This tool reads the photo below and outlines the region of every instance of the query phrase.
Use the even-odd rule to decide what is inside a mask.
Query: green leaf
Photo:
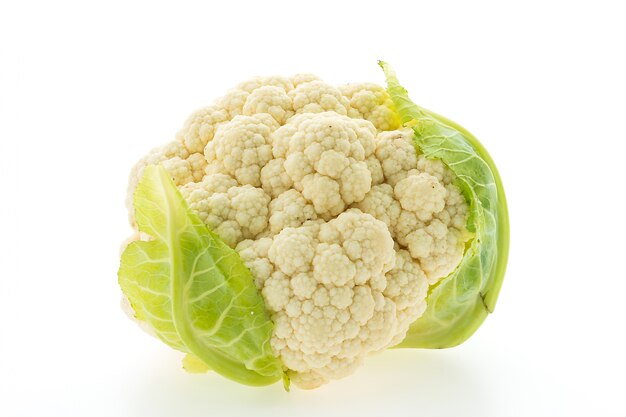
[[[415,133],[414,140],[416,148],[428,158],[441,160],[457,177],[456,182],[468,202],[470,211],[467,227],[474,235],[460,263],[454,271],[431,288],[427,300],[428,306],[425,314],[412,324],[405,339],[398,347],[444,348],[458,345],[471,336],[494,309],[506,269],[509,245],[509,225],[506,199],[499,174],[492,159],[478,140],[463,128],[445,118],[418,106],[411,101],[406,90],[400,84],[392,68],[384,62],[378,61],[385,74],[389,93],[404,125],[412,127]]]
[[[228,378],[244,384],[256,386],[272,384],[283,377],[282,366],[272,352],[270,342],[273,327],[261,297],[254,285],[251,274],[235,251],[230,248],[195,215],[190,210],[163,166],[147,166],[134,196],[135,217],[140,231],[152,236],[155,240],[131,242],[123,253],[118,274],[120,286],[132,305],[138,319],[149,323],[164,342],[176,349],[192,354],[209,368]]]
[[[192,373],[199,374],[208,372],[211,369],[204,362],[192,354],[188,354],[183,358],[182,363],[183,367],[187,372]]]

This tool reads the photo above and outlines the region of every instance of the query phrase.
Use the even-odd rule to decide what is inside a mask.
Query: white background
[[[260,416],[409,415],[432,416],[625,416],[625,226],[624,171],[626,98],[625,23],[618,1],[428,2],[347,2],[318,0],[309,2],[158,2],[2,2],[0,8],[0,246],[0,416]],[[129,234],[124,203],[127,174],[132,164],[149,149],[171,140],[188,114],[249,76],[312,71],[332,83],[384,80],[375,60],[391,61],[415,101],[462,124],[480,138],[498,164],[509,198],[512,242],[509,268],[496,311],[470,341],[457,348],[439,351],[393,350],[372,358],[354,376],[312,391],[283,392],[281,387],[247,388],[213,375],[189,375],[180,369],[180,355],[140,331],[121,313],[116,275],[119,243]]]

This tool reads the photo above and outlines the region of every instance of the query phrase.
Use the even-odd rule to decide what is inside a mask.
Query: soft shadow
[[[174,353],[166,357],[143,359],[141,365],[134,368],[141,373],[128,378],[124,395],[129,416],[169,417],[174,416],[189,417],[214,415],[218,412],[227,413],[224,415],[237,415],[245,410],[262,409],[270,409],[281,404],[281,399],[287,396],[280,383],[272,386],[256,388],[244,386],[228,380],[213,372],[202,374],[190,374],[175,365],[180,363],[181,356]]]
[[[453,349],[436,351],[412,350],[392,350],[370,358],[364,367],[351,377],[335,382],[312,391],[304,391],[294,387],[291,393],[285,393],[280,383],[270,387],[250,388],[229,381],[215,374],[191,375],[171,365],[171,358],[167,358],[164,365],[151,368],[146,360],[146,372],[129,381],[126,392],[129,415],[204,417],[217,414],[266,416],[287,415],[307,416],[352,415],[388,415],[393,411],[395,415],[454,416],[485,416],[496,415],[484,383],[490,376],[485,373],[487,357],[481,355],[470,360],[468,353]]]

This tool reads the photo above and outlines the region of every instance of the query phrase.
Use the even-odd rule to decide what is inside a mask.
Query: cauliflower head
[[[458,267],[474,234],[468,230],[469,205],[453,171],[441,160],[427,156],[414,141],[415,129],[401,125],[403,120],[386,88],[370,83],[333,86],[309,74],[300,74],[290,77],[257,77],[242,83],[190,117],[172,141],[147,153],[131,171],[127,200],[132,226],[137,225],[132,205],[135,190],[146,166],[160,164],[171,178],[191,211],[230,248],[235,250],[246,265],[273,324],[269,345],[291,381],[301,388],[312,388],[352,374],[368,356],[403,342],[409,328],[427,309],[427,293]]]

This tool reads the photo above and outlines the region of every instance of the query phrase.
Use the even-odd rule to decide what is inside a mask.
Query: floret
[[[230,117],[229,112],[224,108],[216,105],[212,105],[195,111],[188,119],[183,127],[177,134],[177,140],[183,144],[190,153],[202,153],[208,142],[212,140],[218,126],[222,123],[227,121]]]
[[[371,174],[367,167],[365,160],[373,151],[375,130],[370,123],[368,130],[363,124],[346,117],[330,112],[313,114],[305,114],[294,117],[272,135],[274,157],[286,159],[283,166],[295,189],[302,192],[305,198],[312,202],[318,214],[327,218],[338,215],[349,205],[362,199],[371,187]]]
[[[273,271],[263,283],[261,290],[276,326],[271,346],[290,372],[291,381],[302,387],[311,388],[330,380],[348,375],[362,362],[367,354],[382,349],[399,337],[398,332],[406,332],[408,320],[423,311],[426,284],[423,275],[409,276],[415,261],[397,261],[393,241],[385,224],[358,210],[350,210],[327,222],[319,220],[306,222],[301,227],[287,227],[274,237],[267,253],[253,249],[255,244],[242,242],[238,248],[245,262],[253,269],[261,262],[269,261],[273,267],[264,269],[264,274]],[[406,287],[413,299],[403,298],[399,291]],[[392,284],[386,297],[387,277],[391,279]],[[397,307],[392,296],[399,302]]]
[[[213,141],[208,144],[205,150],[205,156],[210,165],[217,167],[215,171],[223,172],[232,176],[242,185],[249,184],[256,187],[261,185],[260,175],[261,169],[272,157],[272,151],[269,136],[278,126],[275,120],[266,113],[262,113],[252,116],[237,116],[231,121],[220,126]]]
[[[222,189],[228,181],[224,175],[217,179],[212,176],[207,176],[203,182],[191,187],[184,187],[180,190],[191,210],[195,213],[230,246],[234,247],[242,240],[255,238],[266,229],[268,222],[268,206],[271,199],[263,190],[249,185],[229,187],[226,192],[216,192],[212,190]]]
[[[392,101],[386,90],[381,86],[371,83],[363,83],[361,84],[350,84],[338,87],[342,94],[350,100],[350,106],[358,112],[359,117],[369,121],[380,131],[394,130],[400,127],[400,120]]]
[[[426,277],[419,264],[406,250],[400,250],[396,252],[395,265],[386,275],[387,285],[383,293],[387,297],[393,301],[396,307],[396,313],[398,321],[398,329],[396,334],[390,343],[392,346],[401,342],[404,338],[406,332],[411,324],[423,314],[426,309],[426,297],[429,284]],[[416,299],[422,301],[416,303]]]
[[[294,114],[292,101],[283,88],[274,86],[264,86],[256,89],[248,96],[243,107],[243,115],[253,115],[261,113],[266,113],[272,116],[278,124],[283,124]]]
[[[385,182],[393,186],[401,179],[405,178],[409,170],[417,168],[417,158],[415,148],[411,141],[413,133],[410,129],[399,130],[379,133],[376,139],[376,149],[375,153],[376,157],[380,162],[385,180]]]
[[[270,212],[269,222],[270,226],[270,231],[273,235],[278,233],[287,227],[298,227],[308,220],[313,220],[317,219],[317,215],[312,204],[306,201],[302,195],[296,190],[292,189],[282,193],[278,197],[271,201],[269,208]]]
[[[130,173],[127,194],[126,205],[129,211],[131,223],[134,224],[134,220],[132,206],[133,201],[132,198],[137,185],[143,174],[144,168],[149,165],[162,164],[171,175],[176,185],[183,185],[193,181],[199,181],[202,177],[204,168],[206,164],[202,157],[197,154],[190,154],[188,150],[179,142],[173,141],[161,147],[155,148],[135,164]]]
[[[293,90],[288,93],[293,102],[293,108],[296,113],[319,113],[329,111],[342,115],[348,115],[350,109],[350,105],[348,99],[342,95],[338,89],[321,81],[312,81],[301,84]]]

